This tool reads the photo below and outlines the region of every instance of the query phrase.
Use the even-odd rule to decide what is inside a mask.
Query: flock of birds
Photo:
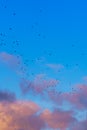
[[[12,53],[16,55],[19,60],[20,56],[21,56],[22,58],[23,54],[19,54],[18,50],[20,50],[21,42],[18,40],[16,39],[14,40],[13,41],[10,45],[10,47],[12,51]],[[9,46],[6,40],[7,34],[6,34],[2,32],[0,34],[0,46],[1,50],[0,48],[1,51],[3,47],[5,50],[5,48],[9,48]],[[33,58],[31,61],[29,59],[25,59],[23,64],[25,65],[21,65],[21,64],[19,61],[18,64],[19,65],[22,72],[27,74],[27,76],[29,76],[29,72],[28,74],[26,67],[30,66],[29,65],[29,62],[34,62]],[[37,24],[31,25],[31,27],[33,30],[35,26],[38,26],[38,22],[35,23]],[[51,51],[46,54],[50,57],[53,55]],[[14,12],[12,14],[15,18],[17,14],[18,13]],[[8,28],[10,32],[11,31],[14,29],[11,27]],[[38,37],[41,37],[42,39],[42,37],[41,33],[38,33]],[[75,44],[71,44],[71,47],[74,48],[75,48]],[[84,52],[80,54],[84,56],[86,54]],[[40,9],[40,13],[44,12],[42,11],[44,10]],[[66,64],[66,67],[69,67],[69,64]],[[6,9],[7,7],[5,4],[4,8]],[[78,62],[77,64],[76,62],[76,66],[79,66]],[[41,58],[37,58],[38,62],[40,59]],[[45,34],[43,37],[44,38],[46,38]],[[34,75],[33,71],[31,74],[32,75]]]

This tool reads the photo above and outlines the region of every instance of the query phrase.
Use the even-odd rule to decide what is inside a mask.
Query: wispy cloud
[[[47,64],[45,65],[54,71],[57,72],[64,68],[65,67],[61,64],[57,64],[49,63]]]
[[[1,52],[0,55],[0,62],[4,64],[15,71],[17,75],[21,76],[26,75],[27,71],[27,67],[26,66],[23,62],[21,56],[19,56],[5,52]]]
[[[15,67],[19,65],[21,61],[20,60],[20,59],[12,54],[10,54],[6,52],[1,52],[0,55],[0,60],[11,67]]]
[[[22,80],[21,78],[20,87],[22,91],[22,93],[27,93],[31,91],[34,91],[34,93],[41,94],[45,93],[43,92],[46,91],[52,88],[56,88],[56,87],[59,83],[59,81],[55,79],[47,79],[43,76],[45,75],[35,75],[37,76],[33,79],[35,80],[27,80],[23,78]]]

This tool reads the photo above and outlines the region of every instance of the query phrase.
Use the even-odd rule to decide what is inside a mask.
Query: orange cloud
[[[35,123],[34,121],[32,125],[31,125],[29,120],[31,120],[34,114],[38,112],[40,109],[40,107],[36,104],[32,102],[23,102],[19,101],[17,102],[9,104],[1,103],[0,104],[0,130],[29,130],[27,129],[32,130],[36,130],[34,129],[33,128]],[[38,127],[39,129],[39,124]],[[39,130],[38,128],[37,130]]]
[[[58,130],[56,129],[64,130],[68,129],[73,130],[86,130],[87,126],[87,120],[79,121],[74,117],[74,110],[72,111],[66,111],[58,109],[51,111],[48,109],[46,109],[42,111],[42,108],[35,103],[31,101],[14,101],[16,102],[9,103],[1,102],[0,105],[0,130],[45,130],[47,127],[50,130]]]

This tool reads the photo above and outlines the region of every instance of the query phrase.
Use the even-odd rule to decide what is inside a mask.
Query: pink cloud
[[[25,75],[27,71],[27,69],[26,65],[22,62],[22,58],[19,56],[15,56],[17,55],[10,54],[6,52],[1,52],[0,55],[0,61],[12,69],[15,70],[16,74],[20,75],[21,76]]]
[[[49,93],[49,97],[52,102],[54,102],[54,104],[62,105],[64,101],[65,102],[66,101],[70,103],[71,106],[76,108],[77,109],[86,109],[87,107],[87,85],[77,85],[76,87],[76,91],[73,92],[73,90],[70,94],[70,92],[61,93],[57,91],[54,90],[50,91],[49,91],[48,95]]]
[[[15,56],[12,54],[7,53],[5,52],[1,52],[0,55],[0,60],[4,63],[10,66],[11,67],[17,67],[20,63],[21,65],[21,61],[19,57]]]
[[[34,93],[39,94],[43,94],[45,90],[46,91],[52,88],[54,88],[55,89],[59,82],[58,80],[54,79],[47,79],[43,76],[45,75],[38,75],[33,79],[35,80],[29,81],[31,80],[22,79],[20,85],[20,87],[23,93],[27,93],[31,91],[34,91]]]
[[[44,110],[42,114],[40,115],[43,120],[45,120],[46,123],[47,121],[48,126],[54,129],[58,129],[59,128],[63,130],[63,129],[66,130],[64,129],[70,128],[71,125],[75,123],[74,122],[77,120],[72,116],[73,114],[73,112],[71,111],[64,111],[56,110],[52,112],[51,111],[47,109],[48,110]]]
[[[87,107],[87,86],[85,85],[77,85],[76,88],[76,92],[70,94],[70,93],[65,94],[67,93],[63,94],[65,95],[65,99],[71,103],[72,105],[73,106],[74,106],[78,109],[84,109],[82,108],[86,109]]]

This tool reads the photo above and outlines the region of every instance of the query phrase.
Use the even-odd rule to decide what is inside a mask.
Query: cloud
[[[75,107],[77,109],[86,109],[87,107],[87,85],[79,84],[81,85],[77,85],[76,87],[76,91],[75,92],[70,94],[71,93],[65,93],[64,96],[65,100],[66,100],[71,103],[71,105]]]
[[[82,84],[76,85],[76,90],[75,90],[70,93],[71,92],[65,92],[61,93],[58,91],[54,91],[56,90],[49,91],[49,94],[48,92],[50,100],[55,104],[57,105],[61,105],[62,106],[64,102],[68,102],[70,105],[71,106],[75,108],[76,109],[80,109],[78,110],[83,109],[87,109],[87,85]]]
[[[0,55],[0,60],[11,67],[15,67],[19,65],[17,64],[20,64],[20,59],[12,54],[7,53],[5,52],[1,52]]]
[[[15,94],[8,91],[0,91],[0,102],[12,102],[16,101],[16,97]]]
[[[85,100],[87,99],[87,87],[84,85],[79,85],[77,86],[77,90],[76,92],[71,94],[69,93],[64,93],[60,94],[60,93],[54,91],[50,91],[50,99],[54,101],[56,103],[56,107],[59,104],[63,105],[62,104],[65,100],[71,103],[73,107],[74,105],[75,107],[75,109],[66,110],[60,109],[59,108],[51,110],[47,108],[48,109],[44,109],[33,101],[23,101],[13,100],[14,98],[13,93],[2,91],[0,93],[0,129],[3,130],[41,130],[46,130],[46,128],[54,130],[59,129],[64,130],[68,129],[73,130],[86,130],[87,126],[87,120],[84,120],[80,121],[75,117],[76,111],[74,110],[78,109],[78,111],[82,109],[83,108],[87,109],[87,104]],[[3,101],[6,101],[6,103],[3,103]],[[24,82],[25,84],[25,81]],[[12,103],[9,103],[10,102]]]
[[[21,76],[28,74],[27,73],[27,65],[26,67],[25,63],[22,62],[22,60],[21,56],[16,56],[16,55],[5,52],[1,52],[0,55],[0,62],[3,63],[15,71],[16,73],[17,74]]]
[[[48,128],[56,129],[60,128],[61,130],[65,130],[66,128],[70,128],[72,123],[73,125],[76,120],[73,116],[72,117],[73,113],[72,111],[67,111],[55,110],[51,112],[49,109],[46,109],[42,111],[41,107],[39,106],[35,103],[31,101],[16,101],[16,102],[9,104],[4,104],[4,106],[1,102],[0,105],[0,129],[3,130],[40,130]],[[39,111],[39,115],[38,113]]]
[[[56,90],[50,90],[48,93],[48,95],[50,99],[54,104],[58,105],[62,105],[65,99],[64,94],[65,93],[62,93]]]
[[[53,70],[57,72],[64,68],[65,67],[61,64],[46,64],[46,66]]]
[[[41,118],[44,119],[51,128],[56,129],[56,128],[65,129],[69,128],[72,124],[75,124],[73,123],[77,120],[71,115],[73,115],[72,111],[66,111],[56,110],[52,112],[48,111],[50,110],[46,110],[41,114]]]
[[[45,99],[46,95],[47,95],[50,101],[51,102],[57,106],[58,105],[59,107],[63,105],[64,102],[68,102],[70,107],[72,108],[74,107],[76,109],[86,109],[87,107],[87,85],[77,85],[75,86],[75,90],[73,91],[72,89],[72,92],[66,92],[60,93],[62,92],[58,91],[57,86],[59,82],[58,80],[52,79],[46,79],[42,76],[44,75],[39,75],[38,77],[38,75],[34,78],[35,79],[31,81],[31,80],[22,79],[20,85],[21,90],[23,94],[30,94],[28,93],[32,91],[34,95],[35,94],[36,95],[40,94],[42,98],[44,98],[45,101],[46,97]]]
[[[33,79],[35,80],[30,81],[32,80],[27,80],[23,78],[22,80],[21,78],[20,87],[22,91],[22,93],[26,94],[30,92],[31,91],[32,91],[36,94],[42,94],[46,91],[52,88],[56,88],[57,84],[58,86],[59,81],[55,79],[45,79],[44,75],[38,75]]]
[[[34,130],[40,130],[41,126],[42,127],[40,123],[38,121],[38,117],[35,116],[34,118],[34,114],[38,112],[40,109],[38,105],[34,103],[29,101],[30,102],[23,102],[19,101],[14,103],[3,105],[4,104],[0,103],[0,129],[3,130],[29,130],[27,129]],[[35,124],[36,126],[37,129],[35,129]],[[38,126],[37,124],[38,122]]]
[[[85,121],[76,122],[72,128],[70,129],[73,130],[87,130],[87,120],[83,120]]]

